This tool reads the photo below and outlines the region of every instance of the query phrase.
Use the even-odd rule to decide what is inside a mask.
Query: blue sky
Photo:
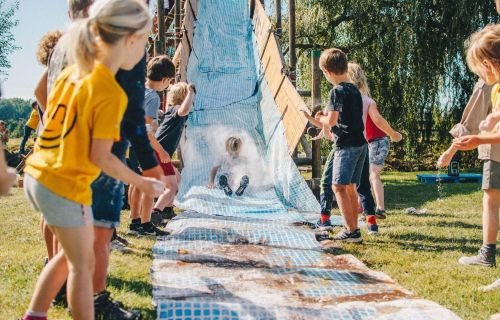
[[[22,47],[9,56],[11,67],[8,71],[7,79],[2,85],[6,98],[19,97],[29,99],[34,98],[33,94],[34,88],[43,70],[42,66],[37,62],[35,54],[38,42],[46,32],[57,29],[63,30],[67,25],[67,0],[21,0],[19,9],[16,14],[19,24],[14,30],[14,34],[17,46]],[[14,0],[6,0],[9,5]]]

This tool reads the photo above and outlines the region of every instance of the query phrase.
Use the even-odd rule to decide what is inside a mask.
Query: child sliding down
[[[242,143],[240,138],[232,136],[228,138],[225,144],[225,148],[227,152],[216,164],[211,170],[208,188],[215,188],[214,181],[218,173],[218,187],[222,189],[227,196],[231,196],[233,192],[232,186],[239,181],[239,185],[235,192],[236,196],[241,196],[243,194],[249,183],[249,177],[245,175],[246,169],[246,159],[240,155]]]

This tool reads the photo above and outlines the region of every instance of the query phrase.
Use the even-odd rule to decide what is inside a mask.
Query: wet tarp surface
[[[264,78],[246,0],[200,0],[197,5],[197,14],[187,72],[187,80],[196,84],[197,93],[194,111],[190,114],[181,148],[185,167],[176,205],[186,211],[167,224],[172,234],[158,240],[153,249],[155,258],[152,268],[153,294],[159,320],[283,319],[459,319],[454,314],[433,302],[417,299],[384,274],[370,270],[350,255],[334,256],[317,242],[313,233],[303,222],[318,219],[319,205],[289,155],[281,117],[267,83]],[[248,175],[251,182],[242,197],[227,196],[221,189],[207,189],[210,169],[225,153],[225,141],[230,136],[238,136],[244,141],[241,154],[245,163],[241,172],[237,172],[232,188],[236,188],[241,175]],[[342,220],[338,216],[333,222],[340,224]]]

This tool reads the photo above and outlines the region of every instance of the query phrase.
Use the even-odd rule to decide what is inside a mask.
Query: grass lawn
[[[440,303],[465,319],[488,319],[490,315],[500,312],[500,290],[484,293],[476,288],[488,284],[500,277],[500,268],[464,267],[456,262],[461,255],[475,254],[481,243],[481,190],[478,184],[443,185],[439,193],[435,185],[423,185],[416,182],[415,173],[388,173],[384,175],[388,213],[388,219],[379,221],[380,234],[376,236],[365,236],[363,245],[343,245],[342,251],[355,255],[371,268],[385,272],[419,296]],[[12,196],[0,199],[0,218],[4,223],[3,231],[0,235],[0,319],[11,319],[21,316],[28,304],[33,287],[42,267],[46,255],[38,226],[39,216],[33,212],[24,198],[22,190],[14,189]],[[149,269],[152,262],[151,249],[154,242],[148,239],[130,238],[136,253],[125,255],[112,253],[108,288],[114,298],[133,308],[141,310],[147,320],[155,317],[151,302],[152,289],[149,283]],[[51,319],[70,319],[63,309],[53,308],[49,315]],[[415,215],[404,214],[406,207],[426,208],[428,212]],[[121,232],[125,232],[128,218],[124,212]]]

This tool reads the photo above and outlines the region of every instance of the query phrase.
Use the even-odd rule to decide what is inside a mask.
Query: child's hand
[[[321,111],[319,111],[315,114],[314,118],[319,121],[323,116],[325,116],[323,112]]]
[[[395,132],[395,134],[390,137],[393,142],[399,142],[401,141],[403,137],[401,133],[397,132]]]
[[[481,144],[481,140],[479,136],[475,135],[467,135],[469,136],[465,136],[458,138],[454,139],[453,143],[453,147],[459,150],[463,151],[467,151],[475,149]]]
[[[215,188],[215,186],[213,182],[209,182],[207,186],[210,190],[211,189]]]
[[[195,94],[196,94],[196,89],[194,84],[189,84],[188,86],[188,90]]]
[[[162,194],[165,189],[165,183],[154,178],[142,177],[141,179],[141,183],[136,186],[144,193],[151,197],[158,197]]]
[[[4,175],[0,175],[0,196],[2,196],[7,195],[10,189],[14,184],[17,178],[17,173],[15,169],[10,167],[7,167],[5,172]]]

